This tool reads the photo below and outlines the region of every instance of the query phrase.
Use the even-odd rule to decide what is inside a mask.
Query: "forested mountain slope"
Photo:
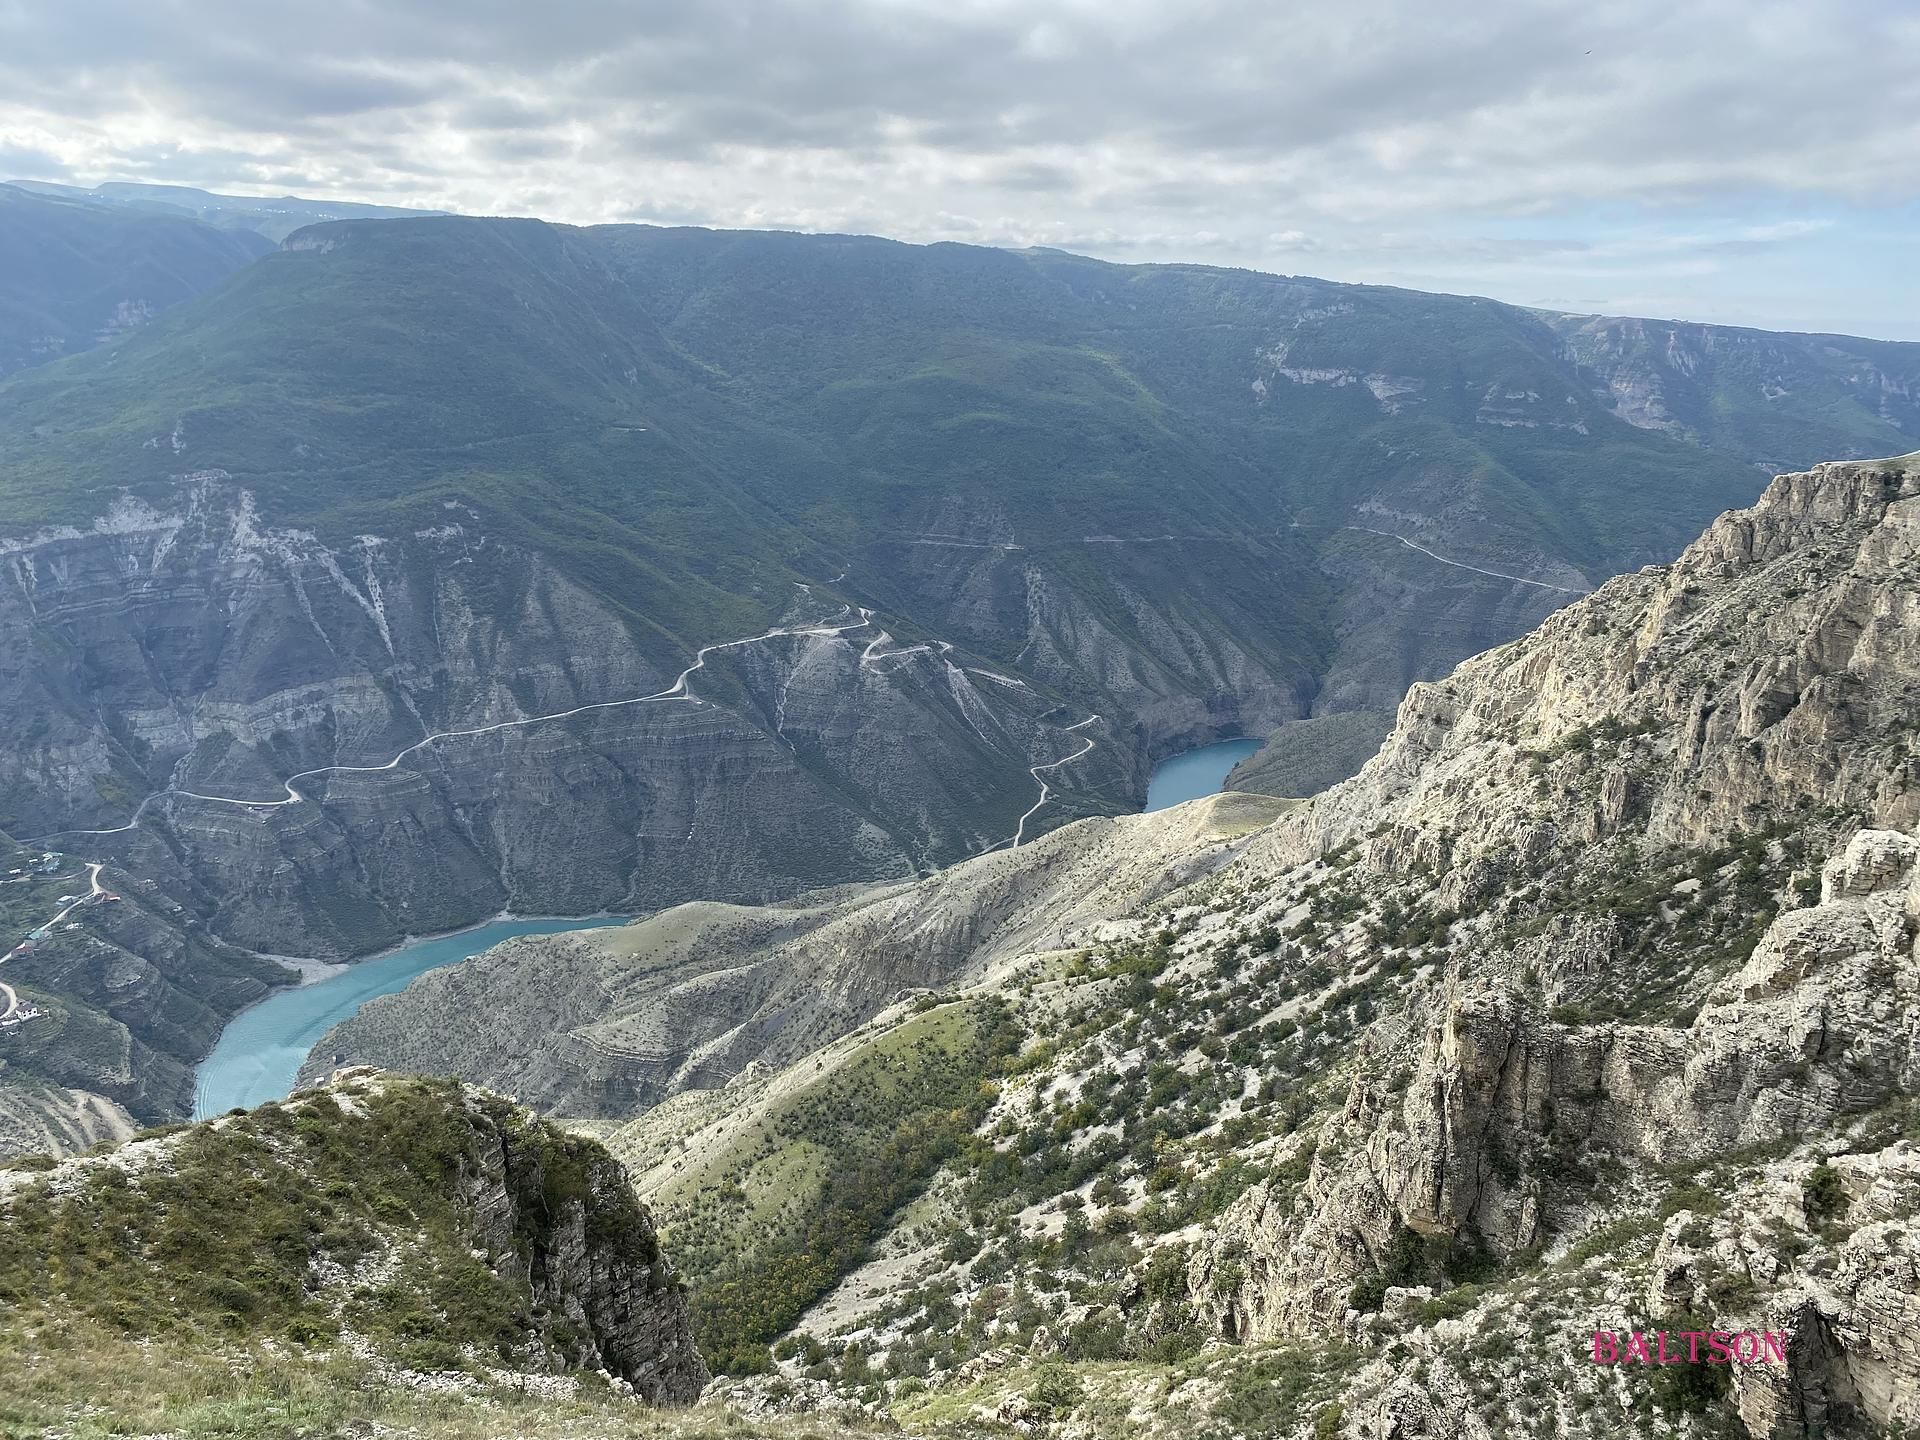
[[[347,201],[317,200],[294,196],[247,196],[217,193],[186,186],[109,180],[91,188],[39,181],[13,181],[18,188],[103,208],[186,217],[223,230],[256,234],[275,243],[307,225],[329,220],[406,218],[446,213],[429,209],[395,207]]]
[[[273,247],[261,236],[220,231],[185,216],[109,209],[0,184],[0,376],[108,342],[147,323],[160,311],[205,292]]]
[[[529,1277],[625,1335],[647,1323],[635,1360],[668,1354],[678,1395],[705,1358],[730,1373],[705,1404],[806,1416],[759,1423],[832,1429],[888,1418],[914,1433],[999,1425],[1037,1436],[1673,1435],[1879,1436],[1920,1422],[1920,1366],[1902,1340],[1915,1317],[1920,866],[1915,630],[1920,590],[1920,456],[1781,475],[1756,506],[1719,517],[1675,562],[1617,578],[1524,636],[1411,690],[1381,751],[1356,777],[1299,806],[1231,793],[1149,816],[1091,820],[888,892],[791,907],[675,910],[600,942],[526,941],[478,961],[464,1002],[453,975],[380,1003],[358,1041],[409,1036],[408,1061],[519,1084],[572,1108],[639,1074],[578,1069],[587,1048],[644,1062],[718,984],[740,990],[739,1027],[698,1048],[715,1073],[626,1123],[595,1125],[634,1169],[690,1290],[680,1302],[650,1236],[633,1244],[603,1157],[469,1091],[364,1076],[243,1118],[0,1179],[17,1253],[0,1257],[10,1301],[77,1306],[34,1332],[72,1376],[126,1287],[152,1283],[125,1243],[182,1263],[189,1238],[153,1201],[202,1193],[216,1161],[245,1162],[229,1225],[280,1238],[241,1279],[221,1255],[173,1275],[176,1364],[288,1330],[303,1345],[364,1333],[410,1370],[428,1355],[392,1307],[434,1308],[459,1323],[462,1407],[522,1369],[564,1370],[607,1354],[605,1329],[503,1321],[526,1279],[511,1239],[527,1230],[535,1259],[581,1253],[537,1240],[556,1213],[590,1259]],[[1681,1346],[1754,1337],[1740,1363],[1595,1365],[1594,1333]],[[541,1073],[527,1022],[580,999],[628,1008]],[[816,1050],[748,1052],[809,1018],[781,977],[811,964],[843,1033]],[[311,1247],[397,1256],[390,1268],[308,1266]],[[610,1304],[595,1243],[647,1306]],[[114,1217],[111,1245],[79,1213]],[[486,1362],[489,1334],[522,1347]],[[497,1019],[508,1042],[473,1044]]]
[[[957,910],[976,862],[887,898],[899,954],[877,938],[862,951],[883,972],[912,951],[916,926],[982,936],[982,963],[789,1065],[754,1065],[718,1091],[680,1095],[612,1133],[689,1267],[703,1343],[722,1366],[751,1371],[771,1343],[783,1375],[735,1387],[751,1403],[801,1409],[877,1399],[911,1427],[974,1414],[1046,1433],[1328,1435],[1882,1435],[1920,1421],[1920,1366],[1900,1338],[1914,1322],[1920,871],[1915,625],[1920,592],[1920,456],[1780,476],[1756,506],[1721,517],[1674,563],[1618,578],[1525,636],[1412,690],[1382,751],[1357,777],[1249,831],[1218,823],[1238,795],[1056,833]],[[1079,841],[1144,898],[1081,909],[1022,948],[1000,949],[1005,893],[1062,883],[1062,849]],[[1595,1366],[1593,1332],[1788,1336],[1767,1364]],[[445,986],[425,986],[381,1004],[385,1033],[441,1034]],[[437,1062],[485,1080],[495,1065],[452,1041]],[[1190,813],[1191,847],[1175,856],[1164,842]]]
[[[689,899],[756,903],[825,884],[896,881],[1139,803],[1150,763],[1179,746],[1397,702],[1408,684],[1519,632],[1618,571],[1661,559],[1762,482],[1750,447],[1634,424],[1549,318],[1494,302],[1195,267],[1121,267],[1069,256],[872,240],[436,217],[320,224],[109,347],[23,372],[0,385],[0,833],[108,867],[110,883],[191,941],[131,948],[90,910],[47,939],[20,980],[44,1012],[95,1027],[84,1063],[47,1075],[39,1046],[20,1071],[134,1104],[145,1120],[173,1113],[179,1069],[276,968],[229,951],[344,957],[500,913],[644,912]],[[1844,431],[1843,450],[1901,432],[1912,347],[1868,347],[1826,391],[1794,388],[1814,448]],[[105,992],[132,952],[141,984]]]

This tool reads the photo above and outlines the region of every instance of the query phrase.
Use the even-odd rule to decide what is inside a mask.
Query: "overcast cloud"
[[[1920,338],[1914,240],[1920,231],[1920,7],[1903,0],[1626,0],[1622,3],[1210,0],[639,0],[327,0],[0,0],[0,174],[89,184],[119,178],[544,217],[877,232],[906,239],[1054,245],[1120,260],[1185,260],[1492,294],[1526,303]]]

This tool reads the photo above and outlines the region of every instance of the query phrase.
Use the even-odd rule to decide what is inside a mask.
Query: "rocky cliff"
[[[621,1167],[594,1143],[565,1135],[492,1096],[448,1084],[360,1073],[292,1101],[146,1137],[61,1163],[18,1163],[0,1174],[0,1284],[12,1326],[107,1325],[137,1337],[192,1331],[216,1346],[277,1340],[354,1355],[386,1373],[506,1371],[521,1374],[604,1373],[629,1393],[662,1404],[691,1402],[708,1377],[690,1336],[687,1300]]]
[[[1372,859],[1389,868],[1446,868],[1453,900],[1487,877],[1487,865],[1546,846],[1566,851],[1627,833],[1659,845],[1696,845],[1825,807],[1905,830],[1920,816],[1920,775],[1908,759],[1907,719],[1920,668],[1908,639],[1913,625],[1920,466],[1910,459],[1823,467],[1776,479],[1756,507],[1723,515],[1672,564],[1620,577],[1522,639],[1460,665],[1446,680],[1412,687],[1382,753],[1356,778],[1272,833],[1265,862],[1276,864],[1364,835]]]
[[[1403,1229],[1441,1250],[1516,1256],[1591,1228],[1599,1173],[1644,1174],[1699,1165],[1725,1153],[1840,1136],[1850,1121],[1914,1094],[1920,1075],[1910,993],[1916,982],[1914,869],[1920,843],[1899,832],[1866,830],[1826,866],[1820,903],[1778,917],[1741,967],[1705,992],[1687,1027],[1555,1022],[1535,998],[1457,970],[1439,996],[1438,1013],[1419,1035],[1405,1072],[1357,1082],[1323,1137],[1298,1193],[1258,1187],[1227,1218],[1217,1239],[1197,1255],[1193,1281],[1223,1331],[1257,1339],[1303,1333],[1344,1315],[1354,1286],[1391,1254]],[[1691,1293],[1671,1279],[1658,1313],[1696,1313]],[[1227,1254],[1243,1277],[1230,1288],[1214,1284]]]
[[[1752,509],[1724,515],[1673,564],[1618,578],[1517,641],[1409,693],[1386,744],[1356,777],[1296,806],[1230,794],[1151,816],[1086,821],[925,878],[778,907],[685,906],[589,940],[523,941],[370,1007],[327,1050],[467,1070],[594,1121],[660,1209],[663,1243],[686,1255],[697,1338],[729,1373],[708,1401],[761,1413],[886,1414],[911,1429],[975,1420],[1035,1435],[1158,1437],[1219,1431],[1266,1437],[1880,1435],[1920,1421],[1920,1358],[1903,1336],[1913,1320],[1920,842],[1910,783],[1920,459],[1782,475]],[[1698,1337],[1775,1334],[1782,1356],[1761,1363],[1596,1364],[1596,1332],[1677,1348]]]
[[[1861,1117],[1905,1101],[1918,1079],[1905,993],[1914,984],[1912,703],[1917,675],[1911,625],[1920,594],[1920,466],[1902,461],[1830,467],[1777,480],[1755,509],[1722,517],[1674,566],[1617,581],[1523,639],[1410,694],[1389,744],[1356,780],[1276,823],[1240,863],[1267,868],[1301,855],[1345,848],[1377,886],[1427,876],[1450,961],[1434,971],[1431,1020],[1408,1011],[1367,1038],[1356,1077],[1297,1183],[1254,1186],[1193,1258],[1194,1296],[1225,1334],[1271,1338],[1339,1324],[1370,1284],[1414,1284],[1570,1244],[1607,1214],[1599,1176],[1675,1174],[1754,1147],[1830,1147]],[[1920,1393],[1920,1376],[1892,1377],[1869,1341],[1858,1361],[1879,1383],[1847,1389],[1845,1345],[1830,1335],[1800,1353],[1867,1423],[1906,1423]],[[1380,937],[1348,933],[1339,940],[1352,965],[1376,964]],[[1672,1291],[1655,1313],[1700,1313],[1705,1297]],[[1816,880],[1811,866],[1852,831]],[[1764,1279],[1790,1286],[1790,1265]],[[1750,1421],[1764,1403],[1742,1394]]]
[[[1229,844],[1206,866],[1141,846],[1135,860],[1162,875],[1043,934],[1020,935],[953,993],[968,1005],[1004,1000],[1029,1037],[1018,1056],[970,1060],[991,1101],[966,1114],[972,1135],[924,1173],[775,1352],[783,1380],[733,1382],[748,1404],[804,1407],[879,1388],[911,1424],[921,1383],[979,1415],[1051,1433],[1154,1434],[1235,1422],[1265,1435],[1691,1434],[1734,1425],[1753,1435],[1888,1434],[1920,1417],[1920,1364],[1907,1342],[1916,1068],[1916,826],[1912,774],[1920,461],[1834,465],[1777,479],[1756,507],[1722,517],[1674,564],[1619,578],[1518,641],[1411,692],[1383,749],[1357,776]],[[838,1203],[791,1167],[818,1140],[808,1099],[824,1086],[867,1108],[930,1058],[925,1017],[899,1005],[814,1056],[675,1101],[616,1134],[699,1258],[696,1286],[777,1194],[786,1218]],[[1790,1334],[1785,1360],[1763,1366],[1597,1367],[1589,1353],[1598,1330]],[[933,900],[935,881],[889,898],[896,928]]]
[[[556,912],[651,908],[686,897],[763,898],[823,883],[896,874],[1007,839],[1037,794],[1028,766],[1070,756],[1086,741],[1028,685],[985,667],[964,668],[932,644],[904,647],[856,610],[796,594],[789,618],[766,633],[717,637],[682,684],[633,641],[626,618],[537,558],[456,524],[337,549],[302,533],[265,528],[243,492],[204,476],[170,512],[127,503],[89,532],[52,532],[9,545],[4,624],[22,738],[3,762],[9,832],[122,855],[127,866],[182,894],[209,893],[223,938],[281,953],[341,956],[511,909]],[[1120,762],[1111,743],[1080,761],[1095,791]]]

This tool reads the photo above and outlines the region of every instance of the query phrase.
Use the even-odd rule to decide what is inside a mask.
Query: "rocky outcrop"
[[[1722,516],[1672,564],[1621,577],[1547,619],[1526,637],[1464,663],[1444,680],[1411,687],[1387,743],[1354,780],[1329,792],[1276,830],[1248,860],[1272,872],[1362,836],[1372,863],[1399,873],[1417,865],[1447,873],[1456,893],[1477,858],[1511,856],[1517,868],[1537,861],[1542,845],[1565,852],[1629,830],[1657,844],[1698,845],[1826,807],[1885,828],[1910,831],[1920,819],[1920,772],[1904,741],[1920,688],[1920,654],[1907,641],[1920,621],[1920,458],[1822,466],[1776,479],[1756,506]]]
[[[1668,1219],[1653,1257],[1645,1305],[1652,1316],[1713,1313],[1719,1295],[1748,1295],[1742,1327],[1788,1336],[1785,1365],[1743,1369],[1735,1374],[1735,1400],[1751,1435],[1803,1440],[1830,1434],[1895,1433],[1920,1419],[1920,1245],[1911,1226],[1920,1212],[1920,1150],[1905,1140],[1882,1149],[1839,1153],[1823,1159],[1778,1162],[1716,1215],[1683,1210]]]
[[[1710,993],[1691,1027],[1555,1024],[1527,999],[1500,987],[1468,991],[1456,975],[1402,1088],[1375,1075],[1356,1082],[1299,1192],[1258,1186],[1195,1255],[1190,1288],[1223,1334],[1273,1340],[1340,1320],[1355,1282],[1383,1269],[1402,1229],[1448,1253],[1462,1247],[1509,1257],[1579,1230],[1592,1209],[1593,1164],[1670,1165],[1756,1144],[1817,1136],[1920,1085],[1920,959],[1915,927],[1920,911],[1920,842],[1897,832],[1865,831],[1825,868],[1822,903],[1777,919],[1744,965]],[[1230,1262],[1244,1282],[1223,1288],[1216,1274]]]
[[[77,1159],[0,1170],[0,1278],[11,1312],[102,1319],[137,1336],[200,1324],[270,1343],[291,1335],[305,1346],[330,1345],[390,1371],[442,1370],[454,1363],[524,1374],[603,1374],[625,1392],[662,1404],[689,1404],[709,1378],[692,1336],[689,1301],[622,1166],[594,1141],[566,1134],[495,1096],[453,1084],[356,1070],[287,1102],[139,1138]],[[89,1245],[100,1196],[114,1196],[111,1243]],[[125,1295],[166,1293],[166,1307],[128,1305]]]
[[[466,1107],[476,1129],[470,1163],[459,1176],[459,1198],[475,1247],[504,1258],[500,1273],[524,1287],[536,1310],[576,1339],[560,1348],[574,1368],[606,1371],[647,1401],[689,1404],[709,1378],[693,1338],[689,1306],[674,1271],[660,1251],[649,1214],[637,1199],[625,1168],[595,1144],[561,1140],[544,1128],[519,1126],[485,1098],[469,1097]]]
[[[1417,1378],[1392,1365],[1377,1365],[1363,1378],[1370,1383],[1353,1385],[1343,1412],[1341,1434],[1360,1440],[1490,1440],[1493,1433],[1454,1365],[1436,1357]]]
[[[1344,1314],[1351,1284],[1381,1266],[1399,1230],[1508,1257],[1575,1230],[1593,1201],[1572,1179],[1600,1160],[1667,1166],[1762,1142],[1820,1134],[1920,1085],[1920,959],[1913,928],[1920,911],[1919,841],[1890,831],[1862,831],[1825,869],[1823,902],[1776,921],[1744,966],[1713,991],[1688,1030],[1642,1025],[1558,1025],[1527,1000],[1502,989],[1448,994],[1401,1093],[1373,1079],[1357,1084],[1299,1193],[1259,1187],[1195,1257],[1191,1286],[1223,1333],[1260,1339],[1299,1333]],[[1229,1259],[1247,1282],[1223,1294],[1212,1278]]]
[[[1271,877],[1320,849],[1349,842],[1380,879],[1438,871],[1437,898],[1462,909],[1430,1022],[1373,1035],[1342,1109],[1321,1135],[1305,1183],[1257,1185],[1197,1250],[1188,1276],[1195,1302],[1223,1335],[1273,1339],[1341,1321],[1358,1282],[1403,1271],[1444,1275],[1456,1254],[1515,1256],[1579,1233],[1593,1221],[1597,1168],[1672,1166],[1751,1146],[1816,1138],[1920,1085],[1914,810],[1908,742],[1920,661],[1909,641],[1920,589],[1920,464],[1896,460],[1780,477],[1758,507],[1724,517],[1670,569],[1620,579],[1527,637],[1410,694],[1386,748],[1357,778],[1287,816],[1253,842],[1230,874]],[[1514,938],[1528,896],[1554,882],[1573,894],[1623,852],[1647,865],[1749,832],[1818,834],[1814,812],[1869,821],[1823,866],[1815,904],[1782,912],[1734,966],[1703,956],[1683,1024],[1595,1023],[1553,997],[1594,992],[1594,973],[1622,962],[1619,916],[1542,922]],[[1699,878],[1676,883],[1659,913],[1692,904]],[[1716,882],[1735,867],[1720,851],[1700,869]],[[1617,851],[1621,830],[1637,831],[1634,850]]]

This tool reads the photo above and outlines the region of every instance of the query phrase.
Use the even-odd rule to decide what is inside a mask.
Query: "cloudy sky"
[[[1531,304],[1920,339],[1920,6],[1909,0],[1472,0],[1161,0],[275,0],[0,0],[0,177],[94,182],[133,179],[262,194],[286,192],[591,223],[620,220],[874,232],[909,239],[1052,245],[1120,260],[1192,261],[1494,295]]]

